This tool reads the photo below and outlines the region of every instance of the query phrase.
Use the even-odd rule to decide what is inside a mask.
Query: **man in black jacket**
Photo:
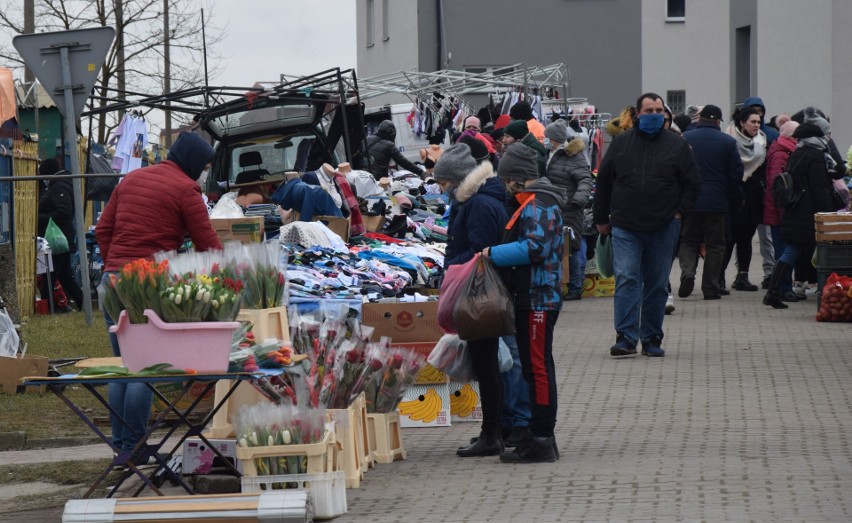
[[[661,346],[665,303],[668,295],[667,286],[682,217],[692,208],[700,190],[700,180],[697,167],[689,145],[678,135],[663,128],[665,107],[662,98],[654,93],[645,93],[637,101],[637,120],[633,128],[615,137],[604,157],[598,173],[594,207],[594,221],[600,235],[612,234],[613,265],[616,282],[614,305],[614,320],[617,338],[609,353],[615,357],[636,355],[636,345],[642,341],[642,355],[657,357],[666,355]]]
[[[396,133],[396,129],[392,121],[385,119],[379,126],[375,134],[367,138],[367,152],[371,159],[371,163],[368,169],[373,175],[376,180],[387,177],[389,168],[390,160],[393,159],[399,168],[408,170],[422,177],[425,172],[403,156],[395,144]]]

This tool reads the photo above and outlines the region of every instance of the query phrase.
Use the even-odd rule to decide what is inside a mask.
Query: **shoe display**
[[[669,315],[676,310],[675,307],[673,297],[671,294],[669,294],[666,302],[665,309],[664,311],[665,315]]]
[[[537,437],[530,434],[512,450],[508,450],[500,454],[500,461],[504,463],[530,463],[553,462],[558,459],[556,452],[555,437]]]
[[[637,354],[636,346],[628,341],[623,335],[619,335],[615,344],[610,349],[611,356],[616,357],[620,357],[633,356]]]
[[[748,274],[745,272],[740,272],[735,280],[732,285],[732,288],[736,290],[745,291],[755,292],[759,290],[759,286],[755,285],[748,280]]]
[[[665,357],[665,351],[661,347],[661,338],[652,338],[647,341],[642,343],[642,355],[652,357]]]
[[[503,441],[505,448],[511,448],[515,447],[528,436],[529,432],[528,427],[524,426],[517,426],[512,428],[511,432]]]
[[[680,286],[678,290],[678,296],[681,298],[685,298],[691,295],[694,288],[695,278],[687,276],[681,279]]]

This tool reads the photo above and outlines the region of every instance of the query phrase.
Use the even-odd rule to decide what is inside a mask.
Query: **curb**
[[[94,436],[65,437],[55,438],[27,438],[24,432],[18,431],[16,432],[0,432],[0,451],[30,450],[35,449],[57,448],[78,446],[96,444],[102,440]]]

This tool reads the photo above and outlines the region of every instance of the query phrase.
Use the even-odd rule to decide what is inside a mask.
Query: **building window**
[[[366,0],[366,47],[372,47],[374,44],[374,26],[375,12],[374,0]]]
[[[669,22],[685,22],[685,0],[667,0],[666,21]]]
[[[673,115],[676,115],[684,112],[686,107],[686,90],[675,90],[673,91],[667,91],[666,98],[667,104]]]
[[[383,36],[382,41],[385,42],[389,40],[389,0],[382,0],[383,22]]]

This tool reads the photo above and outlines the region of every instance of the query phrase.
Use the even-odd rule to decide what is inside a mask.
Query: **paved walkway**
[[[816,306],[814,297],[779,311],[760,305],[762,292],[736,292],[718,301],[703,301],[700,292],[676,303],[677,311],[665,321],[667,357],[614,360],[607,353],[613,340],[611,298],[598,298],[566,303],[558,323],[555,346],[560,403],[557,436],[562,458],[554,464],[503,465],[495,458],[461,459],[454,456],[455,447],[479,431],[474,424],[459,424],[447,429],[406,429],[403,435],[409,459],[369,470],[360,489],[347,490],[349,513],[336,522],[391,521],[459,522],[482,521],[852,521],[852,452],[849,435],[852,429],[852,328],[849,324],[819,324],[814,321]],[[0,515],[0,521],[33,523],[58,520],[62,510]],[[761,281],[754,270],[752,280]]]

